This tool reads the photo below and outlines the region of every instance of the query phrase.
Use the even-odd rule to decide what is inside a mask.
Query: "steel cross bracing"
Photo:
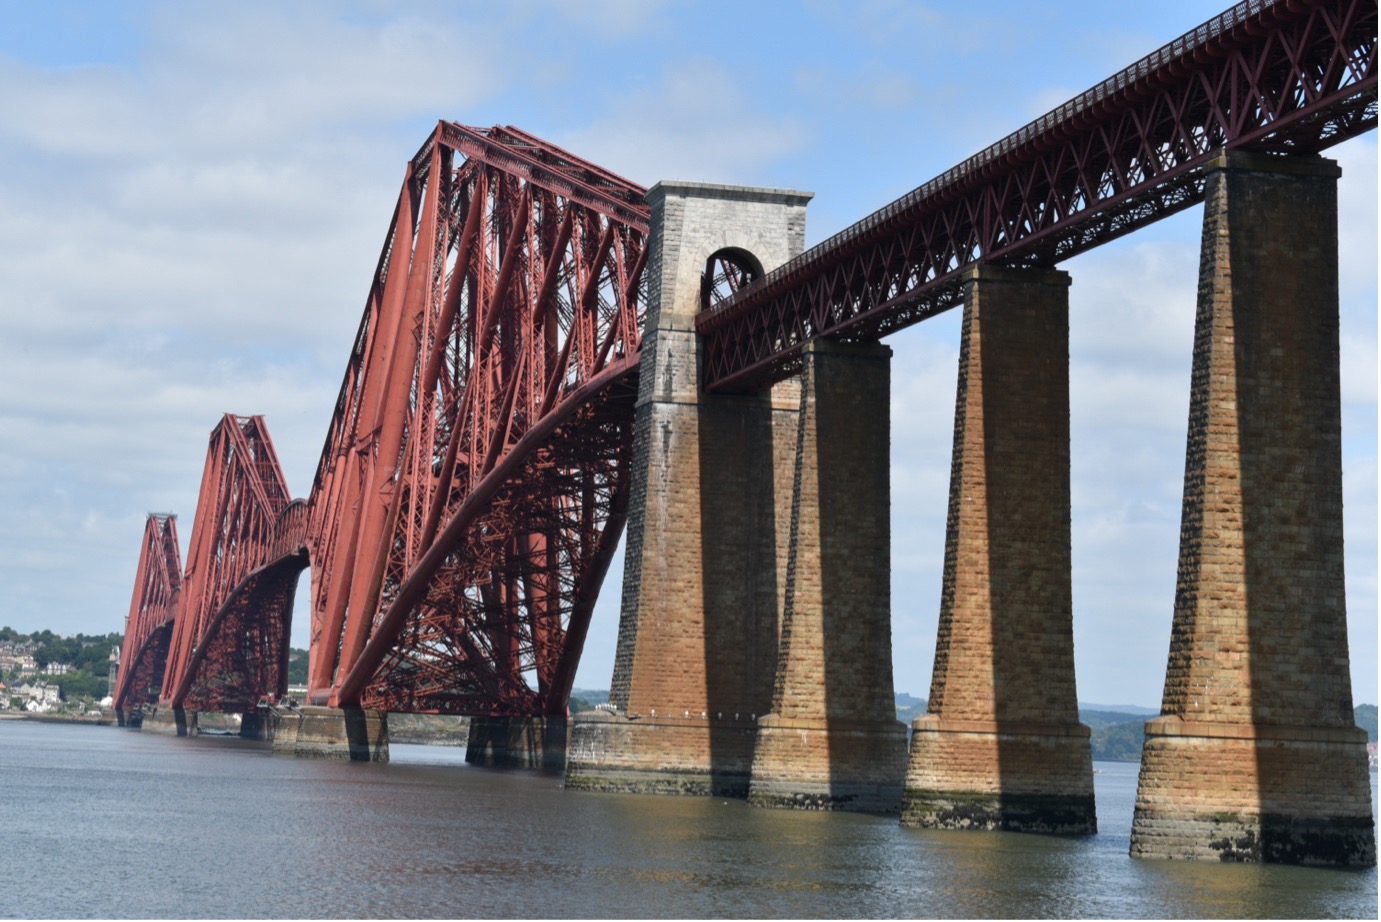
[[[125,625],[122,647],[122,658],[113,695],[113,707],[123,714],[157,700],[162,684],[182,582],[182,571],[176,526],[176,516],[152,513],[147,517],[131,602]]]
[[[648,218],[642,188],[510,126],[479,130],[443,121],[410,163],[340,392],[312,492],[313,604],[309,701],[401,711],[508,715],[563,714],[594,602],[624,523],[644,298],[640,292]]]
[[[816,338],[872,341],[959,304],[964,272],[983,263],[1047,267],[1203,200],[1203,165],[1222,149],[1245,149],[1284,155],[1310,155],[1376,127],[1377,0],[1254,0],[1236,6],[788,263],[696,319],[703,341],[703,379],[708,390],[751,390],[798,372],[802,345]]]
[[[285,691],[291,609],[298,575],[307,564],[306,545],[307,512],[303,501],[292,501],[262,417],[226,415],[211,434],[160,701],[197,711],[252,712],[264,695],[281,696]]]

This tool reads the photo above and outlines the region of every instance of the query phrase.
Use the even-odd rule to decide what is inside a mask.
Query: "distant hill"
[[[914,697],[905,692],[895,694],[895,704],[897,719],[909,728],[912,722],[926,712],[927,704],[927,699]]]
[[[1079,720],[1093,730],[1124,723],[1138,722],[1143,723],[1152,715],[1135,712],[1095,709],[1091,709],[1082,705],[1079,710]]]
[[[1357,706],[1354,710],[1355,717],[1357,725],[1367,731],[1369,742],[1378,742],[1378,706],[1371,704],[1363,704]]]
[[[609,690],[573,689],[570,696],[569,707],[572,714],[592,710],[598,705],[607,703],[609,698]]]
[[[1146,720],[1158,714],[1159,709],[1132,705],[1104,705],[1079,703],[1079,721],[1090,727],[1094,761],[1123,761],[1136,762],[1140,760]],[[895,695],[896,719],[908,726],[926,712],[927,700],[902,692]],[[571,712],[577,713],[608,702],[609,690],[573,689],[571,696]],[[1378,710],[1376,705],[1362,704],[1355,709],[1357,725],[1367,731],[1369,740],[1376,743],[1378,732]]]
[[[1078,706],[1081,714],[1087,711],[1094,711],[1127,714],[1149,717],[1159,715],[1159,707],[1150,707],[1120,704],[1114,705],[1080,702]]]

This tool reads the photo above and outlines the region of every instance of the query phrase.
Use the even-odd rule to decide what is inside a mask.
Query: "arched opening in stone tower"
[[[708,258],[702,275],[701,294],[701,310],[709,310],[732,297],[737,292],[764,275],[761,263],[752,253],[740,248],[730,247],[718,250]]]

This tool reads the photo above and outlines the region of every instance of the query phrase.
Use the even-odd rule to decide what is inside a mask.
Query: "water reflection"
[[[903,829],[887,818],[755,809],[724,799],[609,795],[561,790],[560,777],[533,771],[508,772],[465,766],[460,750],[397,745],[389,765],[302,761],[271,756],[266,749],[230,740],[176,739],[109,728],[68,728],[0,721],[0,774],[9,840],[24,843],[32,863],[0,862],[6,915],[24,917],[934,917],[1376,917],[1376,873],[1138,861],[1127,858],[1137,767],[1104,765],[1096,780],[1101,834],[1080,838]],[[33,874],[29,868],[82,868],[82,873]]]

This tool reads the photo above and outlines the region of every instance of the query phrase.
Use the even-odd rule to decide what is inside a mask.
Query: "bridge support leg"
[[[389,761],[388,744],[387,712],[357,708],[336,708],[308,706],[302,708],[266,710],[265,715],[265,732],[274,752],[302,758],[385,762]]]
[[[163,702],[155,706],[145,706],[139,728],[143,730],[170,735],[185,736],[197,734],[197,711],[190,712]]]
[[[1161,716],[1147,724],[1131,841],[1132,856],[1363,866],[1377,863],[1365,734],[1354,725],[1344,596],[1336,199],[1337,166],[1328,160],[1227,154],[1210,166],[1204,220],[1176,603]]]
[[[1070,546],[1068,346],[1068,277],[1064,272],[983,267],[967,277],[940,619],[928,712],[914,722],[902,809],[903,825],[1061,833],[1096,832],[1089,730],[1079,723],[1074,675]]]
[[[652,207],[649,263],[650,295],[642,355],[619,638],[610,701],[613,709],[574,716],[565,785],[576,789],[746,796],[758,718],[770,709],[788,528],[787,518],[777,512],[789,503],[798,401],[795,381],[756,395],[711,396],[700,393],[698,344],[692,321],[702,302],[702,275],[711,256],[732,247],[770,269],[803,248],[805,193],[690,183],[660,183],[647,194]]]
[[[790,556],[772,712],[759,721],[748,801],[754,805],[897,813],[906,761],[906,727],[896,720],[891,657],[889,431],[891,350],[884,346],[817,342],[806,348],[801,387],[801,405],[791,510]]]
[[[465,759],[467,763],[500,767],[536,768],[560,772],[565,769],[568,728],[568,719],[563,716],[531,717],[477,717],[470,718],[468,739]]]

